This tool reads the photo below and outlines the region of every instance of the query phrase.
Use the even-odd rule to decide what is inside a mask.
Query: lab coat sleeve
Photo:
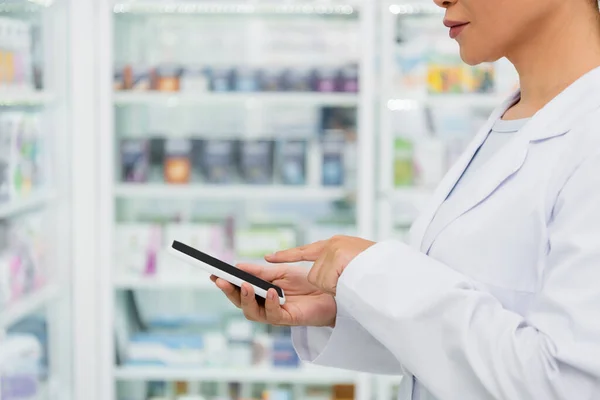
[[[442,400],[498,399],[545,400],[596,399],[600,392],[600,155],[581,164],[565,184],[557,198],[548,231],[551,246],[546,256],[542,286],[529,313],[524,317],[503,308],[497,299],[477,287],[477,283],[447,266],[398,242],[393,241],[381,242],[357,257],[343,272],[337,287],[337,301],[349,310],[354,319],[390,351],[433,395]]]
[[[318,365],[378,374],[402,375],[402,368],[392,353],[379,342],[355,320],[338,304],[338,310],[335,328],[307,327],[292,327],[292,337],[295,349],[302,360]]]

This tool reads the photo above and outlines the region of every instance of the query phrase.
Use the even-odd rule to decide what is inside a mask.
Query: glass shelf
[[[235,15],[238,14],[247,15],[258,14],[291,15],[351,15],[356,14],[357,10],[356,6],[348,3],[342,4],[335,3],[333,4],[313,3],[313,2],[301,4],[279,4],[276,2],[269,4],[246,4],[242,3],[234,4],[226,4],[214,2],[203,2],[167,3],[147,1],[127,3],[120,2],[114,5],[113,10],[116,14],[225,14]]]

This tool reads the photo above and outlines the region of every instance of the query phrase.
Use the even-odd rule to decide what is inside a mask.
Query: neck
[[[521,98],[517,106],[523,116],[531,116],[579,78],[596,67],[600,66],[600,21],[596,18],[597,11],[583,11],[573,6],[569,2],[565,2],[565,9],[555,13],[557,17],[542,28],[530,33],[530,40],[520,43],[507,57],[514,65],[519,75],[521,92]],[[580,15],[589,15],[589,19],[582,23]]]

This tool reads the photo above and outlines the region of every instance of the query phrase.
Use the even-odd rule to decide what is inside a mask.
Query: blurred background
[[[257,261],[272,251],[327,238],[335,234],[357,235],[373,240],[406,239],[409,226],[441,178],[493,108],[518,86],[515,72],[507,61],[473,67],[461,64],[456,45],[442,25],[443,12],[429,0],[410,2],[379,0],[218,0],[214,1],[0,0],[0,400],[159,400],[393,400],[400,377],[383,377],[305,365],[295,356],[288,329],[250,324],[212,285],[206,274],[164,255],[169,240],[177,239],[230,262]]]

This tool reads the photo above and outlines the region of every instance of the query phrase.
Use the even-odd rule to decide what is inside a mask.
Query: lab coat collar
[[[579,79],[560,94],[534,115],[510,143],[489,160],[471,180],[469,188],[463,191],[454,208],[446,216],[446,220],[438,225],[438,230],[429,235],[427,242],[423,241],[425,234],[439,207],[446,199],[468,166],[476,152],[485,141],[493,125],[520,97],[519,91],[510,96],[497,108],[492,113],[490,117],[467,147],[465,151],[441,182],[428,205],[425,206],[421,215],[415,222],[411,230],[411,245],[427,253],[440,233],[452,222],[479,204],[492,194],[499,186],[520,169],[526,159],[530,143],[563,135],[569,131],[575,123],[592,110],[600,107],[600,68],[596,68]]]

